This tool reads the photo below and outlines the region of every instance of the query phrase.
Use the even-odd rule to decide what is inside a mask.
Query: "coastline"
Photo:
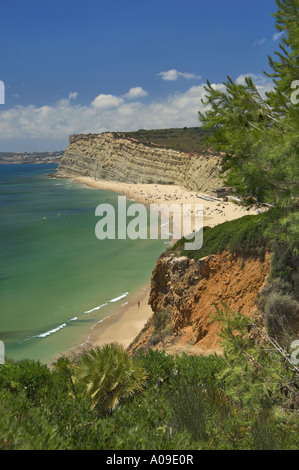
[[[102,180],[98,181],[88,177],[70,177],[72,182],[86,186],[90,188],[114,191],[148,207],[152,203],[170,205],[174,203],[181,205],[186,204],[203,204],[203,224],[212,227],[218,224],[250,214],[257,214],[257,209],[247,209],[230,201],[226,202],[206,194],[195,191],[189,191],[178,186],[172,185],[128,183]],[[150,278],[147,284],[136,291],[128,300],[126,304],[115,308],[110,316],[92,327],[89,334],[88,340],[73,348],[62,355],[70,356],[75,355],[83,350],[114,342],[122,344],[126,349],[142,329],[153,313],[148,301],[150,290]],[[137,306],[140,301],[140,307]]]
[[[84,351],[93,348],[100,347],[106,344],[113,343],[118,343],[127,348],[143,328],[153,313],[148,301],[150,290],[150,281],[136,290],[128,299],[125,303],[117,307],[104,319],[93,325],[88,334],[88,338],[78,345],[68,350],[58,354],[51,362],[52,363],[62,356],[72,358]],[[140,306],[137,305],[139,301]]]
[[[90,336],[90,343],[95,347],[104,345],[111,342],[111,338],[113,338],[113,342],[121,343],[126,349],[132,341],[139,333],[153,313],[148,301],[150,290],[150,283],[147,283],[135,293],[132,296],[127,302],[127,304],[119,307],[102,323],[94,327]],[[137,305],[139,301],[140,306]]]
[[[203,216],[204,226],[208,226],[212,227],[221,223],[247,215],[259,213],[260,209],[244,207],[232,201],[225,201],[221,198],[217,198],[208,194],[202,193],[198,191],[190,191],[179,186],[174,185],[130,183],[102,180],[95,180],[90,177],[69,177],[72,182],[84,185],[91,188],[114,191],[148,207],[152,204],[165,204],[169,206],[173,204],[177,204],[181,206],[188,203],[192,206],[199,205],[203,205]]]

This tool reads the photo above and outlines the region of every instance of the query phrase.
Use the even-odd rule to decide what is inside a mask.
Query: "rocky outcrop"
[[[212,317],[216,312],[215,304],[222,308],[222,301],[232,310],[251,317],[257,313],[255,304],[258,293],[264,284],[267,276],[270,271],[270,263],[268,254],[261,256],[249,255],[244,258],[226,251],[221,254],[210,255],[199,260],[190,259],[184,256],[178,256],[174,253],[163,254],[157,261],[152,274],[149,302],[154,313],[143,329],[128,349],[133,353],[140,348],[164,348],[168,353],[184,351],[196,354],[207,354],[213,352],[221,352],[221,347],[219,343],[219,326],[215,321],[211,321]],[[165,313],[169,313],[170,327],[166,336],[157,327],[157,318]]]
[[[70,178],[78,176],[90,177],[96,180],[106,180],[133,183],[148,183],[175,184],[190,190],[210,192],[221,184],[219,176],[221,163],[221,155],[207,151],[200,154],[191,154],[167,148],[160,148],[155,145],[145,145],[137,140],[113,133],[108,132],[100,134],[74,135],[69,138],[69,145],[60,161],[57,173],[58,177]]]

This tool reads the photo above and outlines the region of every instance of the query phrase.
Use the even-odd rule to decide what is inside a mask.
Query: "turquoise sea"
[[[157,258],[165,250],[165,240],[98,240],[95,235],[95,227],[99,217],[95,217],[95,209],[99,203],[112,203],[117,210],[117,193],[84,187],[70,181],[47,177],[56,170],[56,165],[0,165],[0,207],[1,211],[0,238],[0,339],[5,344],[5,356],[17,360],[28,358],[49,362],[58,354],[80,344],[94,324],[105,319],[114,308],[125,302],[148,281]]]

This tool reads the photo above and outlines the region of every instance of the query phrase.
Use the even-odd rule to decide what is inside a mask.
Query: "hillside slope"
[[[265,252],[261,255],[252,254],[245,257],[225,251],[220,254],[213,254],[198,260],[190,259],[185,256],[178,256],[173,252],[164,254],[158,259],[152,274],[149,303],[154,314],[128,349],[133,353],[139,349],[155,348],[164,349],[169,353],[185,351],[194,354],[208,354],[214,352],[221,352],[218,333],[219,325],[215,322],[211,322],[212,316],[216,314],[215,303],[221,308],[221,302],[227,304],[232,310],[251,317],[256,316],[256,298],[270,271],[269,255]]]

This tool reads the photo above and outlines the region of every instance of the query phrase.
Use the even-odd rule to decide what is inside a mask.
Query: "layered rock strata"
[[[70,143],[60,161],[57,173],[57,177],[69,178],[81,176],[90,177],[96,180],[105,180],[132,183],[146,183],[175,184],[190,190],[205,192],[209,193],[222,184],[219,177],[221,162],[221,155],[216,155],[211,151],[207,151],[202,154],[191,154],[167,148],[160,148],[154,145],[145,145],[131,138],[127,138],[108,132],[100,134],[74,135],[69,138]]]

